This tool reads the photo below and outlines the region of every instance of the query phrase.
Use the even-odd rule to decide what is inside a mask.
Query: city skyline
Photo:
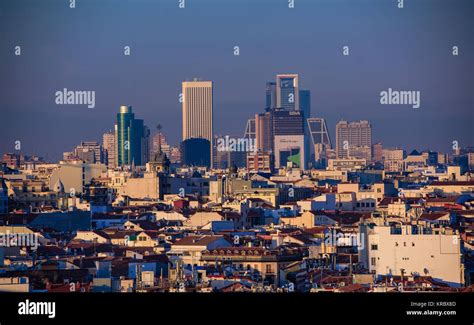
[[[58,160],[63,152],[85,140],[100,140],[103,133],[113,127],[112,117],[120,105],[131,105],[148,126],[161,123],[170,143],[176,145],[181,137],[180,123],[181,105],[178,99],[182,81],[196,76],[214,82],[214,133],[219,134],[242,135],[246,120],[265,109],[265,83],[280,73],[299,73],[300,88],[311,91],[312,116],[326,119],[331,137],[335,139],[335,125],[340,120],[368,120],[373,126],[374,141],[389,147],[403,147],[408,151],[429,149],[450,152],[453,140],[464,147],[473,145],[470,125],[473,119],[472,98],[469,89],[473,77],[469,58],[473,48],[468,32],[472,24],[462,8],[472,8],[472,2],[458,0],[459,6],[448,6],[442,1],[434,1],[427,11],[424,1],[410,4],[411,9],[403,12],[384,2],[358,4],[374,21],[366,22],[361,14],[348,14],[355,6],[346,0],[336,7],[325,1],[317,4],[301,0],[292,13],[264,1],[256,3],[232,1],[224,8],[211,1],[190,4],[183,14],[174,4],[144,2],[139,5],[124,4],[118,7],[107,1],[94,5],[94,13],[88,17],[90,24],[78,32],[73,28],[84,25],[68,9],[53,1],[45,4],[49,14],[37,19],[29,19],[23,28],[8,33],[0,47],[5,72],[0,77],[3,104],[0,152],[14,152],[15,141],[22,141],[22,153],[42,155],[51,160]],[[65,88],[96,91],[96,107],[56,105],[54,93]],[[421,104],[419,108],[380,104],[380,92],[389,89],[421,91]],[[39,7],[32,2],[29,12],[11,0],[2,5],[1,30],[10,30],[20,18],[40,17]],[[275,21],[283,21],[298,18],[293,24],[281,26],[279,35],[273,35],[268,27]],[[141,17],[134,26],[123,26],[116,23],[127,18]],[[447,30],[428,30],[435,20],[438,25],[448,24],[455,26]],[[92,2],[83,1],[75,10],[80,13],[91,8]],[[59,30],[55,27],[66,16],[71,27]],[[107,22],[111,26],[96,35],[93,30]],[[22,45],[22,56],[13,55],[16,44]],[[245,16],[247,26],[244,32],[237,27]],[[453,45],[459,46],[459,56],[452,56]],[[196,12],[208,20],[205,24],[194,16]],[[124,56],[124,46],[130,46],[130,56]],[[392,21],[382,19],[385,14],[395,15]],[[348,46],[350,55],[343,56],[343,46]],[[166,33],[149,33],[150,27],[154,30],[166,30]],[[240,55],[234,55],[235,46],[239,47]],[[106,11],[112,20],[99,14]],[[282,46],[283,39],[288,39],[288,46]],[[312,33],[314,29],[328,32]],[[249,5],[254,10],[247,15]],[[26,90],[30,96],[21,96]],[[375,22],[379,28],[371,28]]]
[[[292,322],[315,318],[328,321],[381,320],[470,320],[474,279],[474,77],[474,0],[1,0],[0,5],[0,233],[0,322],[19,319],[90,320],[118,318],[135,322],[147,319],[179,320],[282,319]],[[254,307],[244,311],[230,311],[242,300]],[[282,312],[292,306],[299,306],[298,311]]]

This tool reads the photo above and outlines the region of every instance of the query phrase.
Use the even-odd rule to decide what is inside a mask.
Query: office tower
[[[182,141],[180,146],[181,154],[181,161],[183,165],[188,166],[198,166],[211,167],[211,143],[207,139],[199,138],[192,138]]]
[[[163,153],[168,157],[170,157],[171,153],[171,147],[167,142],[165,134],[162,132],[158,132],[153,136],[152,145],[152,152],[154,153],[158,152],[160,148]]]
[[[300,110],[304,112],[304,118],[307,119],[311,117],[311,92],[308,90],[300,90],[299,93]]]
[[[222,169],[230,168],[234,165],[238,167],[245,167],[246,163],[246,157],[248,152],[253,152],[250,144],[247,146],[243,141],[241,146],[237,142],[234,151],[231,147],[232,145],[230,142],[226,144],[225,139],[237,139],[241,140],[237,136],[221,135],[217,135],[214,137],[213,150],[214,154],[213,163],[213,168]],[[220,140],[224,140],[222,143]],[[230,147],[226,147],[227,144]]]
[[[267,82],[266,85],[266,95],[265,99],[266,101],[266,105],[265,107],[266,111],[272,110],[276,108],[277,107],[276,98],[276,83],[274,82]]]
[[[299,111],[289,110],[276,110],[273,114],[274,153],[275,157],[275,167],[277,168],[286,166],[290,163],[292,165],[304,169],[307,167],[307,155],[305,143],[304,126],[304,120],[303,113]]]
[[[294,110],[299,110],[300,106],[299,95],[300,97],[299,88],[299,79],[298,74],[280,74],[276,76],[276,102],[277,108],[283,109]]]
[[[115,166],[115,134],[111,131],[108,132],[103,134],[103,143],[102,145],[105,152],[106,158],[106,163],[109,168],[114,168]]]
[[[374,162],[378,162],[382,161],[383,157],[383,148],[382,143],[379,142],[372,145],[372,159]]]
[[[274,141],[273,134],[273,111],[267,111],[267,112],[255,115],[255,132],[256,146],[258,151],[262,151],[273,152],[274,146],[273,139]]]
[[[310,135],[313,145],[320,144],[324,144],[328,149],[332,149],[332,145],[325,119],[321,118],[308,118],[307,120],[308,128],[310,132]]]
[[[74,151],[76,157],[83,161],[87,163],[105,163],[105,158],[104,151],[101,145],[96,141],[82,141],[80,145],[76,146]]]
[[[353,158],[371,160],[372,132],[371,124],[365,120],[357,122],[349,122],[342,120],[336,124],[336,153],[338,159],[345,158]]]
[[[299,93],[300,98],[299,99],[299,108],[302,113],[303,111],[304,121],[311,116],[311,102],[310,91],[308,90],[300,90]],[[309,162],[310,144],[310,139],[309,129],[307,123],[304,123],[305,133],[305,150],[308,154],[308,160]]]
[[[244,132],[244,138],[256,139],[256,130],[255,119],[250,118],[250,119],[247,120],[246,126]]]
[[[325,168],[327,165],[327,160],[328,158],[327,151],[332,149],[332,145],[327,126],[323,118],[306,118],[308,132],[313,146],[315,167],[318,168]]]
[[[303,114],[299,111],[276,110],[273,114],[273,131],[275,136],[280,135],[304,135],[304,119]]]
[[[211,144],[213,137],[213,85],[212,81],[199,81],[196,79],[189,81],[182,82],[182,92],[183,96],[182,109],[182,127],[182,141],[194,138],[207,139]]]
[[[121,106],[120,111],[117,115],[117,120],[115,126],[115,163],[117,166],[132,165],[144,165],[149,158],[149,136],[150,132],[141,119],[136,119],[131,106]]]

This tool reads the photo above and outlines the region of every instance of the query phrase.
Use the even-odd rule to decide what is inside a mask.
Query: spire
[[[156,128],[158,132],[158,154],[160,154],[162,150],[161,147],[161,131],[162,127],[161,124],[158,124],[156,127]]]

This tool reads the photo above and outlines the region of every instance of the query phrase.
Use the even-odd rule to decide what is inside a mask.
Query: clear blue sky
[[[373,125],[373,138],[387,146],[448,151],[455,139],[462,146],[474,145],[474,0],[405,0],[405,9],[397,9],[397,0],[296,0],[296,9],[288,9],[286,0],[186,0],[186,9],[178,9],[178,0],[76,0],[76,9],[69,9],[67,0],[1,0],[0,9],[0,153],[14,150],[14,140],[22,140],[22,153],[43,155],[50,159],[59,159],[63,151],[69,151],[82,140],[101,140],[102,133],[112,128],[120,104],[132,105],[137,116],[152,128],[159,122],[172,144],[177,144],[181,134],[181,109],[178,99],[182,81],[195,77],[214,81],[215,133],[241,135],[247,118],[264,109],[264,82],[274,80],[276,73],[300,73],[301,87],[312,91],[312,115],[326,118],[334,142],[335,123],[342,118],[350,120],[368,119]],[[379,105],[379,92],[388,88],[421,91],[421,107],[417,110],[410,107]],[[96,91],[96,107],[55,105],[54,92],[64,89]],[[16,44],[22,46],[22,56],[13,56]],[[343,45],[350,46],[350,57],[342,56]],[[131,57],[123,56],[123,48],[131,45]],[[459,46],[459,56],[451,56],[451,47]],[[240,56],[233,56],[234,45],[240,46]]]

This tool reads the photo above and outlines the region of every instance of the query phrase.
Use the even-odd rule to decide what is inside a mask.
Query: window
[[[372,244],[371,246],[371,250],[378,250],[378,245],[376,244]]]
[[[376,264],[376,259],[377,258],[373,257],[371,259],[371,266],[375,266]]]
[[[272,273],[272,265],[271,264],[267,264],[266,267],[266,273]]]

